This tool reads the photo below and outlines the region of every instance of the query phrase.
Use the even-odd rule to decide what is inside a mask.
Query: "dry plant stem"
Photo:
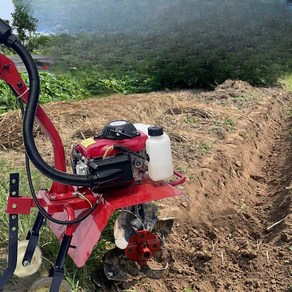
[[[269,254],[267,250],[266,253],[267,263],[271,262],[270,261]]]
[[[224,256],[222,250],[221,252],[221,257],[222,263],[224,266]]]
[[[288,215],[285,216],[285,217],[280,220],[276,222],[270,226],[266,228],[266,231],[269,232],[276,226],[283,222],[287,217]]]

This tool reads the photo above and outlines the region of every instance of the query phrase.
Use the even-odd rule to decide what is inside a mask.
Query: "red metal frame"
[[[144,179],[141,184],[136,184],[123,188],[107,190],[102,195],[93,193],[88,187],[77,188],[54,182],[49,192],[44,190],[38,192],[39,201],[42,207],[52,216],[56,219],[72,221],[89,210],[94,203],[99,202],[97,208],[84,220],[78,224],[70,225],[59,225],[51,222],[50,227],[58,239],[61,241],[64,235],[73,236],[68,253],[78,267],[82,267],[90,256],[93,248],[100,238],[102,231],[106,226],[110,217],[115,210],[152,201],[175,196],[182,194],[173,186],[183,183],[185,181],[185,177],[179,173],[174,173],[178,179],[171,183],[156,183],[148,178]],[[38,121],[50,139],[54,152],[54,163],[55,169],[66,172],[64,147],[61,139],[56,129],[42,108],[38,105],[36,116]],[[12,61],[0,53],[0,79],[2,79],[12,88],[16,95],[26,103],[29,97],[29,92],[21,77]],[[9,214],[30,214],[31,208],[35,207],[32,197],[17,197],[9,196],[6,211]],[[148,246],[140,246],[141,241],[137,241],[141,255],[129,255],[135,257],[142,265],[144,262],[142,256],[152,254],[156,251],[155,244],[158,242],[148,234],[143,233],[149,241]]]
[[[71,246],[68,253],[78,267],[82,267],[86,262],[99,239],[103,230],[106,226],[110,217],[115,211],[119,209],[152,201],[159,200],[176,196],[181,195],[179,190],[167,183],[155,183],[147,177],[141,184],[131,186],[120,189],[108,191],[103,194],[102,198],[87,188],[80,188],[77,193],[82,193],[86,200],[76,197],[77,192],[72,188],[68,194],[71,199],[67,199],[54,201],[48,196],[49,192],[43,190],[39,192],[39,200],[41,204],[47,211],[51,215],[56,219],[63,220],[72,220],[81,215],[89,209],[90,205],[100,200],[99,205],[92,214],[79,224],[71,225],[67,226],[50,223],[51,229],[59,240],[63,239],[64,234],[69,235],[73,235]],[[31,208],[36,206],[31,197],[10,198],[9,196],[6,213],[11,214],[29,214]],[[178,180],[182,183],[186,178]]]
[[[94,212],[85,220],[76,226],[71,244],[74,248],[70,248],[68,253],[78,267],[82,267],[84,265],[91,253],[93,248],[100,238],[102,231],[106,226],[111,215],[117,210],[123,208],[148,202],[176,196],[181,194],[177,189],[166,183],[155,185],[149,178],[141,184],[118,190],[109,192],[104,194],[100,204]],[[66,228],[55,224],[51,224],[50,227],[58,239],[62,238]],[[64,212],[53,215],[55,217],[61,219],[67,218]],[[81,209],[76,211],[77,216],[82,213]],[[83,243],[85,239],[86,244]]]
[[[40,105],[37,109],[36,116],[37,120],[44,130],[48,136],[51,142],[53,147],[54,157],[54,165],[55,169],[66,172],[65,155],[63,144],[61,139],[57,130],[47,115],[44,111]],[[22,79],[14,63],[8,58],[1,53],[0,54],[0,79],[4,80],[13,90],[18,97],[22,99],[23,102],[27,103],[29,95],[29,90]],[[52,191],[57,194],[67,193],[67,186],[57,182],[53,182]]]

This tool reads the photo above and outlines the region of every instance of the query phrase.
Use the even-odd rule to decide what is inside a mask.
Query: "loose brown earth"
[[[122,96],[117,94],[109,98],[95,99],[77,102],[61,102],[44,105],[59,130],[69,154],[71,143],[78,142],[83,137],[89,137],[109,121],[120,118],[142,123],[163,125],[172,140],[175,168],[187,175],[187,181],[180,189],[188,197],[171,200],[171,204],[177,204],[180,208],[173,231],[169,237],[164,251],[170,265],[169,272],[160,280],[147,279],[142,276],[125,284],[121,288],[135,287],[139,291],[186,291],[292,291],[292,224],[291,205],[292,183],[291,143],[292,139],[292,94],[287,93],[282,86],[275,88],[254,88],[245,82],[229,80],[211,92],[188,91],[166,92]],[[20,120],[18,112],[0,116],[1,156],[8,157],[23,150],[19,125],[15,121]],[[52,160],[52,151],[41,130],[37,128],[35,132],[37,144],[50,163]]]

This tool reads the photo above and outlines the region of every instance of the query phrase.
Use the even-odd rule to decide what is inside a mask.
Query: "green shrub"
[[[154,89],[154,82],[151,78],[146,75],[138,74],[139,73],[123,75],[119,76],[118,74],[112,75],[104,75],[96,73],[92,73],[85,76],[82,81],[84,88],[89,91],[93,95],[116,92],[125,94],[132,93],[148,92]]]
[[[62,56],[57,69],[66,72],[72,68],[79,72],[86,72],[94,77],[87,78],[85,87],[94,93],[98,93],[109,90],[115,92],[139,92],[143,91],[184,88],[211,88],[228,79],[240,79],[248,82],[256,86],[271,86],[284,74],[292,71],[292,54],[290,36],[292,24],[284,21],[277,26],[268,29],[264,26],[252,31],[235,27],[233,31],[221,35],[212,26],[208,37],[197,32],[190,23],[187,35],[172,31],[166,34],[162,33],[157,36],[153,33],[117,34],[97,34],[72,36],[53,36],[50,44],[49,53],[55,56]]]
[[[41,92],[40,98],[39,100],[41,104],[52,101],[67,100],[79,100],[87,98],[91,96],[90,92],[84,89],[79,81],[74,77],[69,74],[63,75],[58,75],[53,73],[45,72],[40,72]],[[1,113],[18,108],[18,103],[17,99],[13,94],[10,88],[2,81],[0,84],[0,113]],[[27,75],[23,73],[22,77],[27,85],[28,83],[28,79]]]

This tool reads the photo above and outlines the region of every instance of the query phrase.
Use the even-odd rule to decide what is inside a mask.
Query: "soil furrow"
[[[147,124],[161,124],[172,139],[175,168],[187,175],[187,182],[179,188],[190,199],[176,198],[163,203],[180,207],[172,234],[168,238],[164,251],[170,265],[169,273],[159,280],[147,279],[143,275],[119,286],[121,288],[135,287],[139,291],[153,291],[157,292],[176,291],[287,291],[292,288],[291,196],[292,186],[291,142],[292,138],[292,114],[291,95],[280,86],[275,88],[254,88],[245,82],[228,80],[211,92],[188,91],[172,92],[157,92],[145,94],[123,96],[119,95],[102,99],[95,99],[71,103],[63,102],[48,104],[43,107],[53,119],[59,129],[69,156],[71,143],[79,142],[83,134],[86,138],[94,134],[108,121],[120,118]],[[16,135],[14,140],[12,136],[1,153],[3,159],[13,157],[22,150],[21,135]],[[18,125],[15,118],[19,113],[0,116],[0,125],[3,120],[1,131],[16,134]],[[48,161],[52,161],[50,143],[39,129],[36,133],[37,145]],[[22,165],[24,161],[19,159],[16,164]]]

